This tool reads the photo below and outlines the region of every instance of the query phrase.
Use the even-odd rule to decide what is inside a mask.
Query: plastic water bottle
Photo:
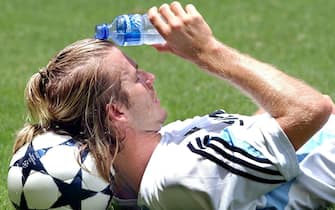
[[[139,14],[127,14],[125,15],[121,15],[117,17],[113,20],[111,24],[104,24],[96,25],[95,30],[95,39],[107,40],[107,39],[111,40],[115,43],[120,46],[131,46],[147,44],[148,45],[166,43],[159,33],[151,23],[146,14],[143,15]]]

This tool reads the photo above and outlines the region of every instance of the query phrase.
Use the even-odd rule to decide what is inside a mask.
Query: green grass
[[[136,12],[143,13],[151,6],[161,4],[163,0],[89,0],[76,1],[60,0],[54,1],[32,0],[2,0],[0,16],[0,38],[1,42],[0,53],[1,60],[0,65],[1,76],[0,83],[0,158],[1,162],[0,181],[0,209],[12,209],[7,197],[6,181],[7,171],[15,132],[23,125],[25,118],[25,110],[23,98],[23,90],[29,77],[41,67],[47,64],[48,59],[65,46],[73,41],[87,37],[92,37],[95,24],[108,21],[119,14]],[[266,0],[218,0],[202,1],[180,1],[195,4],[206,19],[219,39],[243,52],[272,64],[292,75],[297,76],[321,91],[335,98],[335,61],[334,57],[335,47],[335,28],[333,23],[335,18],[335,1],[331,0]],[[156,84],[162,103],[170,113],[168,121],[207,113],[215,109],[223,108],[230,112],[237,112],[249,114],[257,109],[252,102],[226,83],[211,77],[196,69],[194,65],[187,63],[171,55],[159,54],[153,49],[147,46],[123,48],[123,50],[136,60],[141,67],[156,74],[157,79]]]

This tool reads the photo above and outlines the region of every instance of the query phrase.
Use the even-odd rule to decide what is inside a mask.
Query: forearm
[[[200,52],[198,57],[194,62],[204,69],[213,74],[230,82],[234,85],[239,88],[252,98],[257,104],[274,117],[291,140],[296,149],[298,148],[319,129],[326,122],[331,111],[331,105],[330,100],[311,87],[299,80],[289,76],[270,65],[256,60],[233,49],[213,39],[210,44]]]
[[[242,90],[264,109],[274,117],[290,139],[296,149],[298,148],[320,128],[327,121],[332,109],[332,104],[330,99],[324,96],[303,82],[291,77],[272,66],[261,62],[240,53],[236,50],[229,47],[217,41],[213,35],[211,29],[200,14],[193,5],[187,5],[184,10],[178,2],[174,2],[170,5],[164,4],[159,9],[159,15],[156,7],[149,9],[148,16],[157,29],[167,42],[164,46],[156,46],[157,50],[170,52],[196,64],[201,68],[213,74],[230,82]]]

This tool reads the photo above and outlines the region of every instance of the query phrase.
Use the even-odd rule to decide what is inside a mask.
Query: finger
[[[186,13],[184,9],[183,8],[180,3],[175,1],[176,2],[172,2],[170,5],[171,11],[177,16],[183,18],[185,18],[187,14]]]
[[[193,4],[189,4],[185,6],[185,10],[187,13],[187,14],[199,16],[200,14],[197,10]]]
[[[148,17],[152,24],[153,24],[160,34],[163,34],[169,31],[169,27],[158,12],[158,11],[157,7],[152,7],[148,12]]]
[[[175,15],[171,10],[169,5],[168,4],[164,4],[159,8],[159,12],[166,21],[169,24],[173,24],[177,21],[178,21],[177,17]]]

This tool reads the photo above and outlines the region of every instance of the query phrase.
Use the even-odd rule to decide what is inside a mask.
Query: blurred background
[[[172,1],[152,0],[84,0],[78,1],[59,0],[55,1],[39,0],[1,0],[0,25],[0,167],[0,209],[12,209],[7,197],[6,178],[15,132],[23,126],[26,116],[23,91],[30,76],[44,66],[52,56],[67,45],[77,40],[94,36],[94,28],[96,24],[110,22],[117,15],[128,13],[145,13],[150,7]],[[335,58],[334,54],[335,46],[335,29],[334,25],[335,15],[335,1],[331,0],[233,0],[187,1],[181,0],[182,5],[189,3],[194,4],[207,21],[217,38],[227,44],[251,56],[272,64],[291,75],[298,77],[335,99]],[[139,46],[137,47],[123,47],[122,50],[135,60],[140,67],[156,75],[156,87],[162,104],[169,112],[168,122],[193,116],[206,114],[220,108],[232,113],[252,114],[258,108],[252,102],[229,84],[200,71],[193,65],[171,55],[159,53],[150,46]]]

